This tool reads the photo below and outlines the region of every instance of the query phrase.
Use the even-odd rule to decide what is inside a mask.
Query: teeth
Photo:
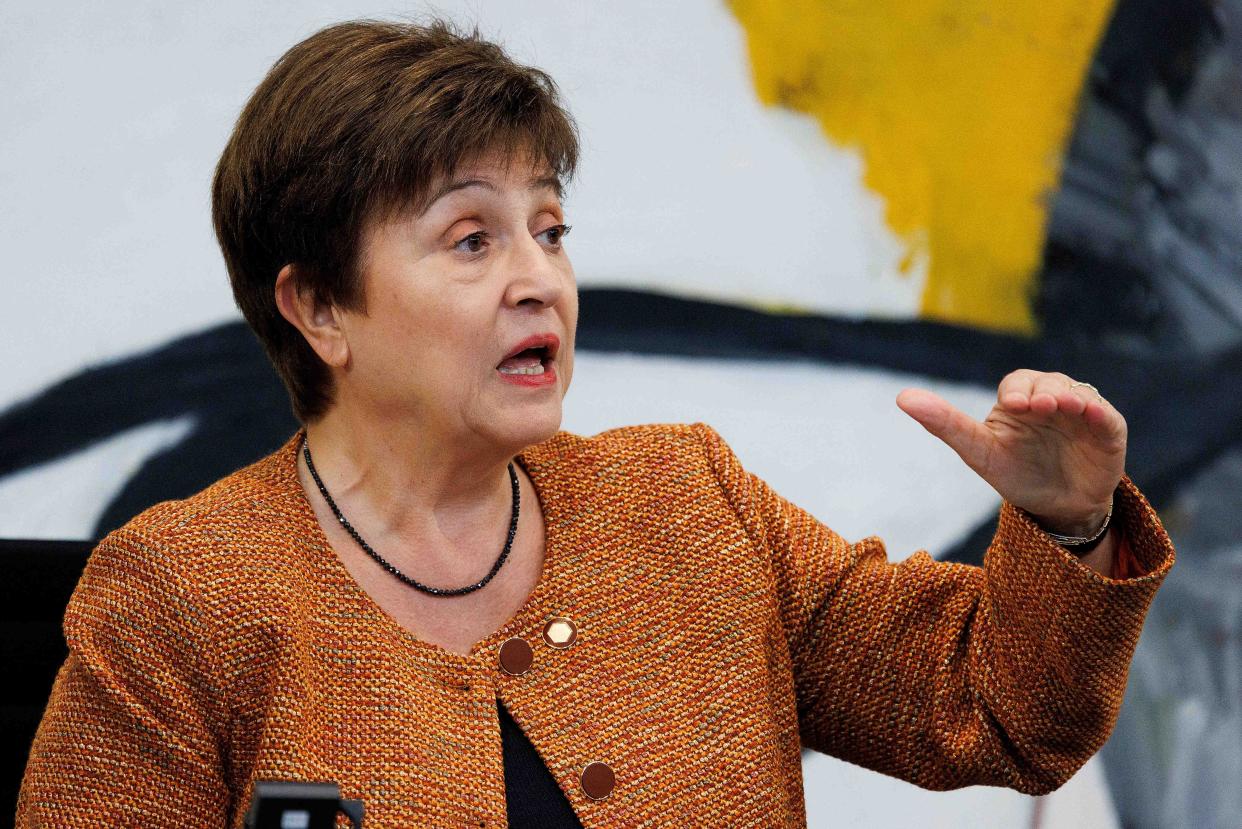
[[[542,375],[544,372],[544,366],[541,364],[530,367],[518,368],[505,367],[503,366],[499,367],[499,371],[504,374],[513,375]]]

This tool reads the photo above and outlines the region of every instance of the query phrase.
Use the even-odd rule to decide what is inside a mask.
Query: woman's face
[[[513,452],[552,436],[561,424],[561,401],[570,384],[578,304],[574,272],[562,243],[565,227],[556,180],[549,171],[522,158],[490,153],[431,188],[431,201],[423,213],[400,216],[372,226],[362,242],[360,265],[367,311],[343,314],[342,323],[350,354],[339,388],[386,421],[413,422],[436,437],[466,445],[492,444]],[[514,353],[532,345],[541,350],[513,358]]]

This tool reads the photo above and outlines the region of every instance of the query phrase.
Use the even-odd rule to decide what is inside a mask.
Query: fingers
[[[1046,418],[1060,412],[1074,416],[1083,415],[1090,404],[1102,402],[1099,394],[1086,384],[1075,385],[1076,381],[1061,372],[1041,372],[1028,369],[1019,369],[1004,377],[998,387],[997,401],[1004,410],[1013,414],[1031,413]]]
[[[1036,380],[1041,373],[1028,369],[1018,369],[1005,376],[999,385],[997,398],[999,403],[1005,410],[1015,414],[1025,413],[1031,409],[1031,400],[1034,393]]]
[[[1074,379],[1060,372],[1043,372],[1020,368],[1003,378],[998,387],[998,404],[1007,412],[1017,415],[1034,416],[1037,422],[1051,422],[1061,417],[1074,429],[1086,428],[1095,438],[1125,443],[1127,431],[1124,418],[1103,397],[1093,385]]]
[[[909,388],[902,391],[897,398],[897,405],[930,433],[944,442],[958,454],[966,464],[977,472],[982,472],[987,465],[991,434],[984,425],[973,419],[934,393],[921,389]]]
[[[1128,432],[1128,426],[1123,416],[1113,407],[1105,401],[1092,400],[1087,403],[1083,418],[1092,434],[1098,438],[1116,443],[1122,446],[1126,443]]]

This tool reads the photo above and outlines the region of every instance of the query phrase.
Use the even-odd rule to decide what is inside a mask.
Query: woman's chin
[[[526,447],[544,442],[556,434],[560,427],[562,414],[559,399],[554,406],[526,407],[526,411],[516,410],[507,412],[505,417],[496,421],[492,427],[497,441],[518,452]]]

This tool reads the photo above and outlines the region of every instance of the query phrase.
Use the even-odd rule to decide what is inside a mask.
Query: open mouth
[[[539,375],[544,374],[548,360],[547,348],[532,348],[526,349],[501,363],[498,369],[502,374],[515,375]]]
[[[512,376],[539,376],[548,371],[559,347],[559,340],[553,335],[547,334],[531,337],[518,344],[515,348],[497,367],[500,373]]]

